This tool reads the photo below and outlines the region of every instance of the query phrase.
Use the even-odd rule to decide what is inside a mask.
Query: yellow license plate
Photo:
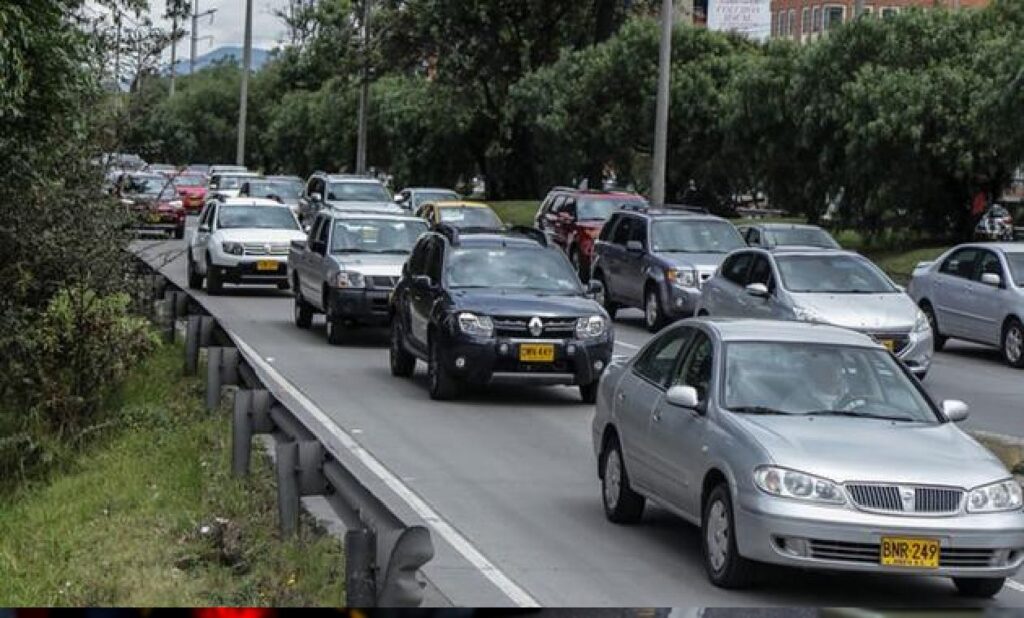
[[[148,215],[148,219],[150,223],[160,223],[162,220],[162,216],[156,213],[152,213]]]
[[[555,349],[553,344],[521,344],[519,350],[519,358],[521,362],[553,362],[555,355]]]
[[[278,262],[270,260],[257,261],[257,271],[278,271]]]
[[[881,343],[889,352],[893,352],[895,348],[895,342],[890,339],[882,339]]]
[[[880,561],[883,566],[936,569],[940,567],[940,544],[938,540],[930,539],[891,537],[882,537]]]

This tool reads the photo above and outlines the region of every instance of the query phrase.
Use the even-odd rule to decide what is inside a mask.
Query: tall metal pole
[[[367,166],[367,138],[369,83],[369,24],[371,4],[371,0],[363,0],[362,31],[363,62],[358,114],[357,153],[356,158],[356,174],[365,174]]]
[[[247,106],[248,84],[251,67],[252,45],[252,0],[246,0],[243,63],[241,79],[237,151],[236,158],[236,164],[245,166],[246,127],[247,117]]]
[[[122,29],[121,24],[121,14],[119,10],[116,9],[114,14],[116,25],[115,58],[114,77],[115,89],[117,93],[120,93],[121,85],[121,69],[120,65],[121,51],[121,33]]]
[[[190,47],[189,75],[193,74],[195,65],[195,61],[197,49],[197,43],[198,17],[199,15],[198,0],[194,0],[193,5]]]
[[[173,97],[175,93],[176,65],[176,54],[178,25],[178,18],[176,13],[172,20],[171,51],[171,60],[169,94],[169,96]]]
[[[657,96],[656,103],[656,119],[651,186],[651,201],[653,206],[659,207],[665,204],[665,183],[667,159],[667,138],[669,113],[671,46],[674,18],[673,0],[663,0],[661,11],[661,31]]]

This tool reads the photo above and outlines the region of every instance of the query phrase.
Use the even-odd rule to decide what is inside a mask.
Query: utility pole
[[[114,17],[116,25],[115,56],[114,79],[115,89],[118,94],[120,92],[121,82],[120,64],[121,50],[121,33],[122,29],[121,22],[121,11],[115,8]]]
[[[197,49],[197,44],[200,37],[198,35],[198,20],[203,17],[214,14],[217,10],[216,8],[207,10],[199,14],[198,5],[198,0],[193,0],[193,8],[191,36],[191,46],[189,68],[190,75],[194,72]]]
[[[252,45],[252,0],[246,0],[243,62],[240,92],[240,102],[236,164],[245,165],[246,129],[248,84],[251,67]]]
[[[369,24],[371,4],[371,0],[363,0],[362,33],[363,62],[359,100],[358,119],[356,174],[365,174],[367,165],[366,155],[367,147],[367,138],[369,82]]]
[[[176,65],[176,54],[178,27],[178,18],[176,13],[172,20],[171,47],[171,56],[170,61],[171,65],[170,72],[169,96],[173,97],[175,93]]]
[[[656,121],[652,167],[651,198],[652,206],[659,207],[665,204],[665,188],[667,157],[667,138],[669,113],[671,46],[674,21],[674,11],[673,0],[662,0],[661,17],[661,32],[659,56],[659,66],[656,108]]]

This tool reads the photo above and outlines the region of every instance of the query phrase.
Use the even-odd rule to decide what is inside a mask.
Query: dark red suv
[[[646,209],[647,205],[645,198],[634,193],[597,191],[557,187],[550,191],[542,203],[535,217],[535,226],[546,233],[565,251],[583,282],[587,282],[590,278],[594,244],[606,220],[617,210],[624,207],[641,210]]]

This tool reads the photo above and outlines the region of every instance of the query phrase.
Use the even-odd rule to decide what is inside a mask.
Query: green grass
[[[540,202],[535,200],[524,200],[520,201],[508,201],[486,202],[491,206],[501,219],[507,223],[517,225],[533,226],[534,218],[538,209]]]
[[[904,285],[908,282],[915,266],[921,261],[932,261],[949,248],[948,247],[927,247],[914,249],[907,251],[898,251],[886,250],[875,252],[868,251],[864,252],[867,257],[884,270],[898,283]]]
[[[179,346],[164,346],[133,374],[124,387],[121,402],[122,429],[78,457],[66,471],[45,484],[31,485],[4,499],[0,517],[0,606],[335,605],[343,603],[343,559],[339,543],[304,522],[302,539],[284,543],[277,537],[276,495],[271,471],[264,456],[254,456],[252,478],[238,482],[229,474],[230,434],[226,415],[202,412],[199,380],[180,378],[182,351]],[[218,517],[223,522],[224,542],[216,542],[198,532],[200,525],[215,524]]]

